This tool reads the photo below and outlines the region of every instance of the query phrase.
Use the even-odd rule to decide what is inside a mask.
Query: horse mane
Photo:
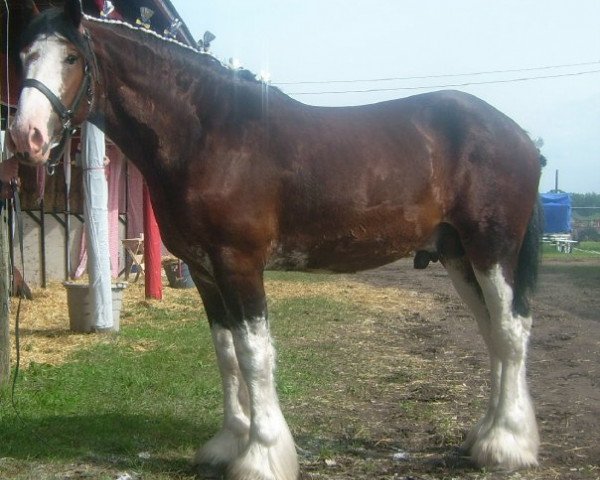
[[[272,90],[280,91],[279,89],[263,81],[254,73],[247,69],[239,68],[235,68],[224,62],[214,55],[210,53],[183,43],[175,39],[163,36],[153,30],[139,27],[127,22],[121,20],[100,18],[87,15],[83,15],[85,20],[91,22],[124,27],[132,31],[144,34],[156,41],[163,46],[171,49],[171,53],[176,52],[182,53],[186,51],[194,55],[191,58],[209,65],[218,70],[222,73],[230,75],[235,74],[236,78],[260,85]]]
[[[217,57],[212,54],[190,46],[177,40],[163,36],[153,30],[142,28],[120,20],[99,18],[84,14],[83,19],[88,22],[119,26],[144,34],[174,51],[185,51],[195,54],[194,58],[198,61],[206,63],[218,70],[223,74],[235,75],[237,79],[257,84],[269,89],[280,92],[278,88],[268,84],[257,77],[251,70],[235,68],[223,62]],[[82,36],[63,15],[63,10],[59,8],[50,8],[35,17],[21,35],[20,49],[32,43],[37,36],[41,35],[58,33],[72,43],[79,49],[85,52],[87,48]]]

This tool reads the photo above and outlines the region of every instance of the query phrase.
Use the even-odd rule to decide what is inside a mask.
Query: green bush
[[[585,241],[600,242],[600,233],[595,229],[591,227],[582,229],[578,233],[577,238],[580,242]]]

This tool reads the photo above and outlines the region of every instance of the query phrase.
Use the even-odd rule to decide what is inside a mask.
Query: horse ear
[[[38,8],[34,1],[35,0],[28,0],[26,3],[26,11],[27,11],[30,18],[32,18],[36,17],[40,13]]]
[[[64,6],[64,10],[66,18],[70,20],[75,28],[79,30],[80,26],[82,17],[82,8],[80,0],[66,0]]]

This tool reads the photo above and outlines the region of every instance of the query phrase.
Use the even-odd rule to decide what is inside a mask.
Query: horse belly
[[[416,247],[418,243],[408,242],[400,242],[381,237],[372,239],[357,239],[350,235],[345,237],[333,240],[326,240],[308,245],[301,245],[296,242],[292,244],[278,244],[273,249],[266,268],[270,270],[325,271],[331,272],[348,273],[374,268],[387,264],[406,256]]]

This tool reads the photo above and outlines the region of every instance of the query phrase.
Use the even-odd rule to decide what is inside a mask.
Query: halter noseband
[[[60,163],[60,158],[64,152],[65,146],[75,130],[72,124],[73,118],[79,108],[84,96],[88,97],[88,105],[92,104],[93,97],[92,86],[92,76],[89,65],[88,59],[86,57],[84,69],[84,77],[71,108],[67,108],[61,101],[48,87],[38,80],[33,78],[28,78],[23,81],[23,87],[31,87],[40,91],[48,100],[61,121],[62,127],[61,139],[57,147],[54,148],[49,159],[46,164],[48,174],[53,176],[56,166]],[[95,65],[95,57],[91,49],[89,36],[86,31],[83,36],[86,41],[89,52]]]

